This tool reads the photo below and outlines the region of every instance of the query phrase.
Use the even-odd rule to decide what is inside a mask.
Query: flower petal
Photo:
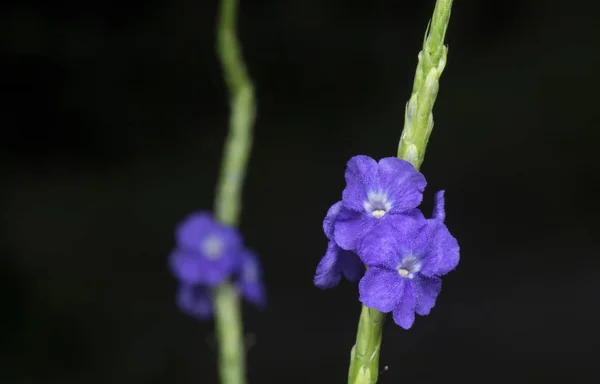
[[[169,256],[169,264],[171,271],[176,278],[185,284],[198,284],[204,280],[204,274],[201,268],[201,257],[199,254],[179,249],[174,249]]]
[[[382,158],[378,163],[378,188],[388,193],[388,198],[392,203],[391,213],[401,213],[415,208],[421,203],[426,183],[425,177],[419,172],[414,167],[410,162],[394,157]]]
[[[316,287],[323,289],[328,289],[336,286],[339,284],[341,277],[340,268],[338,264],[338,255],[341,250],[333,240],[330,240],[328,246],[326,253],[317,266],[316,273],[313,281]]]
[[[215,287],[219,285],[233,274],[237,266],[227,260],[226,262],[216,262],[210,261],[203,259],[201,265],[203,272],[202,279],[201,283],[207,285],[211,287]]]
[[[424,226],[416,240],[416,253],[422,257],[422,266],[420,272],[423,275],[431,277],[444,275],[456,267],[459,261],[459,246],[457,241],[450,233],[447,228],[441,221],[432,219],[427,221],[427,225]]]
[[[416,305],[415,296],[412,287],[412,282],[407,281],[404,286],[402,298],[397,305],[393,310],[393,318],[396,324],[400,325],[403,329],[409,329],[413,325],[415,318],[415,309]]]
[[[177,227],[176,232],[176,240],[179,247],[196,251],[200,249],[200,241],[201,237],[211,230],[214,225],[214,221],[210,212],[204,211],[192,213],[185,217]]]
[[[323,222],[323,229],[328,239],[332,239],[334,230],[334,224],[337,217],[339,213],[342,208],[342,201],[339,201],[331,206],[329,209]]]
[[[368,232],[378,223],[378,219],[373,219],[362,212],[358,212],[342,209],[338,215],[337,219],[334,226],[334,238],[336,243],[343,249],[353,251],[356,249],[357,244],[367,232]]]
[[[402,294],[404,290],[405,280],[399,276],[398,272],[377,268],[370,268],[365,274],[359,284],[360,301],[369,308],[375,308],[382,312],[391,312],[402,298]]]
[[[356,253],[350,251],[342,250],[340,247],[340,251],[338,256],[339,260],[339,266],[342,273],[347,280],[351,282],[358,282],[363,276],[365,272],[365,266]]]
[[[241,275],[240,277],[242,281],[249,282],[260,282],[262,277],[262,270],[260,262],[258,258],[254,252],[248,249],[244,249],[242,253],[241,259]]]
[[[342,194],[342,200],[345,207],[356,212],[364,212],[364,207],[363,205],[366,200],[366,195],[367,189],[375,184],[377,173],[377,162],[368,156],[360,155],[353,157],[349,160],[345,174],[346,186]]]
[[[178,247],[187,250],[200,253],[204,256],[204,242],[207,237],[211,236],[215,237],[221,241],[223,245],[221,252],[223,254],[230,252],[239,252],[242,242],[240,234],[233,228],[222,224],[214,220],[210,212],[200,211],[191,214],[184,218],[178,226],[176,230],[176,240]]]
[[[249,282],[241,281],[238,286],[245,300],[259,308],[264,308],[266,305],[266,294],[264,286],[261,281],[255,282]]]
[[[444,190],[440,190],[435,194],[434,199],[434,206],[433,211],[432,218],[440,221],[443,223],[445,219],[445,208],[444,210],[445,202],[444,195],[445,191]]]
[[[381,267],[395,270],[401,263],[401,261],[406,255],[413,254],[414,242],[419,230],[426,223],[425,219],[416,219],[410,216],[402,215],[393,215],[367,233],[357,245],[357,252],[365,264],[370,267]]]
[[[239,255],[235,254],[229,253],[216,260],[209,260],[196,253],[181,249],[174,249],[169,256],[169,265],[174,276],[184,284],[203,284],[213,287],[221,283],[227,278],[233,274],[239,266]]]
[[[416,298],[416,311],[420,316],[428,315],[435,304],[437,297],[441,290],[441,286],[442,282],[440,278],[434,277],[429,278],[424,276],[420,276],[412,281],[412,283]]]
[[[212,302],[209,291],[207,288],[200,286],[194,286],[183,284],[178,289],[176,300],[177,304],[181,311],[189,315],[202,319],[209,318],[212,314]]]
[[[246,300],[258,307],[266,307],[266,294],[264,286],[262,282],[262,270],[260,262],[255,253],[248,249],[244,249],[242,256],[241,267],[237,284],[238,289]]]

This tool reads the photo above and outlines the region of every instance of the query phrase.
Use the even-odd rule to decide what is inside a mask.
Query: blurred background
[[[175,226],[188,212],[211,208],[228,115],[225,90],[214,49],[216,1],[7,1],[2,4],[0,73],[2,98],[0,218],[1,374],[1,383],[217,383],[213,326],[180,314],[174,303],[176,284],[166,265]],[[595,382],[599,375],[591,357],[600,344],[598,302],[600,263],[598,232],[598,79],[599,53],[598,2],[582,0],[562,2],[456,0],[447,37],[449,58],[434,111],[436,124],[422,169],[429,182],[422,209],[430,213],[434,191],[446,189],[448,228],[460,240],[462,260],[457,270],[447,275],[436,307],[408,332],[388,321],[384,331],[381,383],[457,381],[531,383]],[[247,244],[261,254],[270,303],[263,313],[245,306],[244,315],[250,348],[248,374],[251,382],[344,383],[360,309],[355,286],[347,282],[326,292],[312,286],[314,270],[327,245],[321,223],[327,209],[342,196],[345,164],[352,155],[395,156],[403,121],[404,105],[410,95],[417,56],[435,1],[242,0],[239,31],[259,102],[254,145],[245,188],[242,228]]]

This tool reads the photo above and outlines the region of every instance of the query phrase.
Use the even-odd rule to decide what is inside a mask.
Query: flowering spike
[[[454,267],[458,261],[458,245],[453,237],[441,228],[431,240],[407,241],[398,249],[388,247],[395,239],[380,236],[384,225],[390,226],[401,220],[396,219],[387,222],[369,232],[357,246],[362,249],[368,238],[378,239],[385,250],[378,256],[372,253],[358,252],[364,262],[373,265],[359,284],[362,302],[370,301],[375,306],[389,306],[389,294],[394,292],[403,296],[393,309],[394,322],[405,328],[409,328],[414,320],[414,312],[425,316],[433,306],[442,284],[436,274],[440,275]],[[418,54],[418,64],[413,85],[413,90],[405,109],[405,122],[398,149],[398,157],[411,163],[418,171],[423,161],[426,147],[434,124],[432,111],[438,91],[440,77],[446,65],[448,48],[443,44],[450,16],[452,0],[437,0],[432,20],[427,27],[422,51]],[[349,384],[362,384],[364,375],[360,373],[370,369],[372,383],[376,383],[378,374],[378,360],[381,337],[382,322],[373,322],[363,315],[367,311],[383,319],[385,315],[376,309],[363,305],[363,311],[358,325],[357,342],[352,352],[348,380]],[[394,279],[396,283],[379,292],[369,289],[381,283],[374,279],[375,272],[370,270],[380,269],[379,273],[386,272],[386,268],[394,258],[396,262]],[[417,218],[412,215],[412,220],[423,223],[428,227],[444,227],[443,195],[438,194],[433,219],[427,220]],[[363,357],[370,354],[375,357],[374,362]],[[432,246],[430,250],[423,250],[421,246]],[[363,346],[362,353],[357,352],[357,346]],[[402,226],[411,227],[406,220]],[[373,264],[374,260],[379,260],[380,264]],[[372,334],[380,336],[374,340]],[[411,248],[419,248],[418,252]]]
[[[422,51],[418,55],[418,63],[411,96],[405,111],[405,123],[398,150],[398,157],[409,160],[411,156],[409,150],[419,154],[411,163],[419,170],[424,158],[425,148],[434,125],[432,111],[439,88],[439,80],[446,65],[448,48],[443,44],[451,12],[452,0],[437,0],[433,16],[426,30]],[[410,149],[411,145],[416,146],[417,151]]]

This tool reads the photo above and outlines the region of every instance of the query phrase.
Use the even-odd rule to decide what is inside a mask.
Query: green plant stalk
[[[252,130],[255,118],[256,108],[254,89],[245,67],[236,33],[237,0],[221,0],[217,28],[217,49],[229,95],[230,111],[229,130],[224,149],[220,175],[217,185],[214,210],[216,218],[223,223],[230,226],[237,226],[240,216],[243,184],[252,143]],[[243,329],[239,296],[231,282],[225,282],[214,290],[213,294],[215,315],[215,323],[219,346],[219,371],[222,384],[242,384],[246,383],[245,372],[245,349],[243,341]]]
[[[375,309],[369,308],[363,305],[361,311],[358,328],[356,342],[351,351],[351,360],[348,378],[348,384],[376,383],[378,375],[379,365],[379,358],[383,324],[385,320],[385,314]]]
[[[422,51],[418,55],[418,62],[411,96],[406,106],[404,127],[399,144],[397,157],[412,163],[414,167],[418,170],[423,163],[425,151],[433,126],[433,116],[432,111],[437,95],[439,87],[439,80],[446,64],[448,48],[443,44],[451,12],[452,0],[437,0],[432,19],[426,30]],[[351,360],[348,378],[348,384],[376,384],[379,373],[379,357],[381,345],[382,330],[385,318],[385,314],[363,305],[358,327],[356,343],[351,352]]]
[[[410,161],[418,170],[422,164],[427,144],[434,125],[432,110],[436,99],[439,87],[439,80],[446,64],[448,48],[443,44],[451,12],[452,0],[438,0],[435,7],[433,17],[427,29],[422,50],[418,55],[418,63],[411,96],[405,108],[405,122],[398,149],[398,157]]]

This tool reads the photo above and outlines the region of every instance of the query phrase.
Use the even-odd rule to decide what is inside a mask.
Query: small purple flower
[[[436,299],[441,289],[441,277],[456,267],[459,261],[459,245],[443,223],[444,216],[444,204],[443,191],[436,193],[436,200],[433,219],[416,219],[399,221],[389,220],[370,232],[358,246],[358,253],[369,268],[359,285],[360,299],[367,307],[375,308],[383,312],[393,312],[394,322],[408,330],[414,322],[415,312],[421,315],[427,315],[435,304]]]
[[[170,255],[170,264],[172,272],[182,283],[190,285],[201,284],[213,287],[218,285],[230,276],[239,268],[242,243],[239,233],[234,229],[216,222],[208,212],[197,212],[186,217],[178,227],[176,233],[177,248]]]
[[[176,300],[177,304],[181,311],[189,315],[197,318],[203,320],[210,318],[212,315],[212,299],[210,294],[210,290],[208,287],[200,285],[193,285],[181,284],[178,290]]]
[[[395,216],[406,215],[421,218],[422,214],[415,208],[422,202],[422,194],[426,184],[424,176],[415,169],[411,163],[394,157],[383,158],[378,162],[368,156],[360,155],[350,159],[345,173],[346,185],[342,195],[343,207],[336,219],[334,227],[334,237],[337,244],[342,248],[348,250],[355,250],[358,241],[375,226]]]
[[[242,264],[238,279],[236,283],[238,288],[245,300],[246,300],[257,307],[262,308],[266,307],[266,295],[264,286],[262,280],[262,272],[260,262],[254,253],[249,250],[244,250],[242,257]]]
[[[325,255],[318,264],[314,280],[314,284],[321,289],[326,289],[334,287],[339,284],[342,275],[348,280],[352,282],[359,281],[364,274],[365,268],[358,256],[353,252],[345,250],[339,247],[333,239],[334,226],[337,217],[342,207],[341,201],[333,205],[328,211],[323,223],[323,228],[325,233],[329,240],[328,247]]]
[[[178,226],[176,230],[176,240],[177,246],[171,253],[169,257],[169,264],[172,272],[180,283],[177,294],[177,305],[185,313],[200,319],[210,318],[213,312],[212,305],[212,289],[229,279],[233,280],[237,288],[245,299],[255,305],[261,307],[266,306],[266,295],[261,280],[261,273],[260,264],[255,254],[244,247],[240,235],[236,229],[224,225],[214,220],[210,212],[196,212],[187,216]]]

